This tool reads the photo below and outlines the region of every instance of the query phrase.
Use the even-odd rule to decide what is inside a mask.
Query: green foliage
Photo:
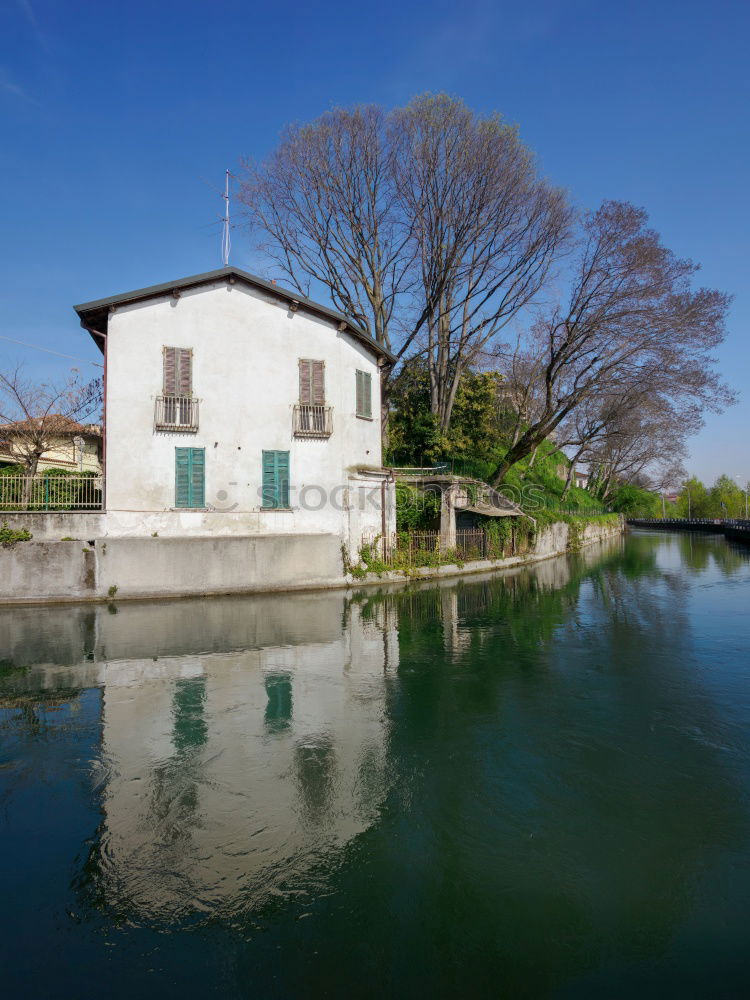
[[[661,495],[644,490],[638,490],[634,487],[621,487],[616,496],[637,497],[639,501],[624,506],[614,507],[629,515],[650,518],[673,518],[710,519],[745,518],[746,493],[739,484],[727,475],[720,475],[712,487],[708,487],[696,477],[689,478],[680,490],[676,502],[662,504]]]
[[[113,585],[108,588],[108,595],[110,598],[114,598],[118,591],[118,585]]]
[[[568,459],[551,441],[544,441],[539,445],[533,464],[530,456],[520,461],[510,469],[504,480],[502,491],[508,498],[520,503],[523,509],[537,519],[544,512],[554,513],[553,520],[559,520],[558,514],[568,513],[593,514],[606,512],[605,505],[585,490],[572,486],[564,500],[565,477],[570,464]]]
[[[432,528],[440,516],[441,499],[437,493],[431,491],[419,490],[402,482],[396,482],[396,518],[397,530],[426,530]]]
[[[392,401],[395,408],[391,415],[389,426],[390,441],[388,461],[392,464],[404,465],[437,462],[447,459],[468,460],[486,462],[488,467],[494,464],[498,447],[503,446],[497,415],[498,388],[503,378],[496,372],[466,372],[460,380],[452,413],[450,428],[446,435],[441,435],[437,421],[430,411],[430,388],[428,368],[424,362],[415,362],[404,369],[397,379],[392,394]]]
[[[697,477],[690,477],[681,489],[675,508],[675,516],[682,518],[711,518],[711,500],[708,489]]]
[[[613,510],[626,515],[638,513],[646,517],[662,517],[662,502],[661,497],[653,492],[635,486],[631,484],[624,484],[615,491],[611,504]]]
[[[744,517],[745,503],[744,493],[736,483],[728,475],[721,475],[709,491],[710,503],[712,512],[709,516],[720,518],[737,518]]]
[[[26,529],[14,529],[10,528],[6,520],[0,528],[0,545],[4,548],[12,548],[16,543],[31,540],[34,536]]]

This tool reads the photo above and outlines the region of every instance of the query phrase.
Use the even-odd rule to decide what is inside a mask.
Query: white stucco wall
[[[146,526],[160,534],[334,532],[354,544],[362,532],[378,528],[381,523],[378,483],[352,480],[356,466],[381,466],[380,379],[376,356],[348,334],[339,332],[335,324],[300,310],[294,314],[271,294],[224,281],[145,302],[119,306],[109,317],[107,368],[107,519],[127,534]],[[193,350],[193,394],[201,401],[198,433],[154,432],[154,398],[162,393],[164,345]],[[329,439],[296,439],[292,431],[293,407],[299,400],[298,361],[301,357],[325,361],[326,405],[333,406],[333,433]],[[205,448],[206,512],[181,511],[174,514],[175,447]],[[290,451],[291,511],[265,511],[260,505],[262,450]],[[371,374],[373,420],[355,416],[356,369]]]

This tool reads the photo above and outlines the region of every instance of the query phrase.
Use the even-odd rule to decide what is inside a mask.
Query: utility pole
[[[662,518],[666,520],[665,509],[665,496],[663,492],[662,493]]]

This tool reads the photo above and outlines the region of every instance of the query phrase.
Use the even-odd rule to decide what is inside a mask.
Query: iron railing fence
[[[15,513],[49,511],[90,510],[103,510],[103,477],[90,474],[74,475],[43,474],[31,475],[0,475],[0,512],[11,512]]]
[[[625,515],[627,521],[637,521],[657,525],[661,524],[666,525],[685,525],[689,524],[704,525],[721,525],[725,524],[750,525],[750,521],[735,521],[717,518],[657,518],[652,515],[646,515],[635,513],[630,513]]]
[[[399,531],[385,534],[373,532],[367,533],[362,540],[362,550],[366,562],[376,559],[390,568],[402,568],[406,566],[419,566],[454,559],[460,562],[505,558],[516,554],[518,547],[515,525],[505,538],[494,537],[482,529],[456,529],[455,545],[447,546],[441,545],[440,531]]]
[[[295,437],[326,438],[331,436],[333,429],[333,407],[324,405],[302,404],[296,404],[293,409],[293,432]]]
[[[154,428],[158,431],[168,431],[197,432],[199,428],[199,400],[191,396],[171,395],[162,395],[155,398]]]

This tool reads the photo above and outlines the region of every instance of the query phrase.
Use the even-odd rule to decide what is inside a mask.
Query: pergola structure
[[[481,480],[434,472],[430,470],[404,469],[392,469],[395,479],[422,490],[440,494],[441,500],[440,527],[440,540],[441,548],[450,549],[456,546],[456,511],[464,511],[490,517],[526,517],[535,521],[516,504]]]

